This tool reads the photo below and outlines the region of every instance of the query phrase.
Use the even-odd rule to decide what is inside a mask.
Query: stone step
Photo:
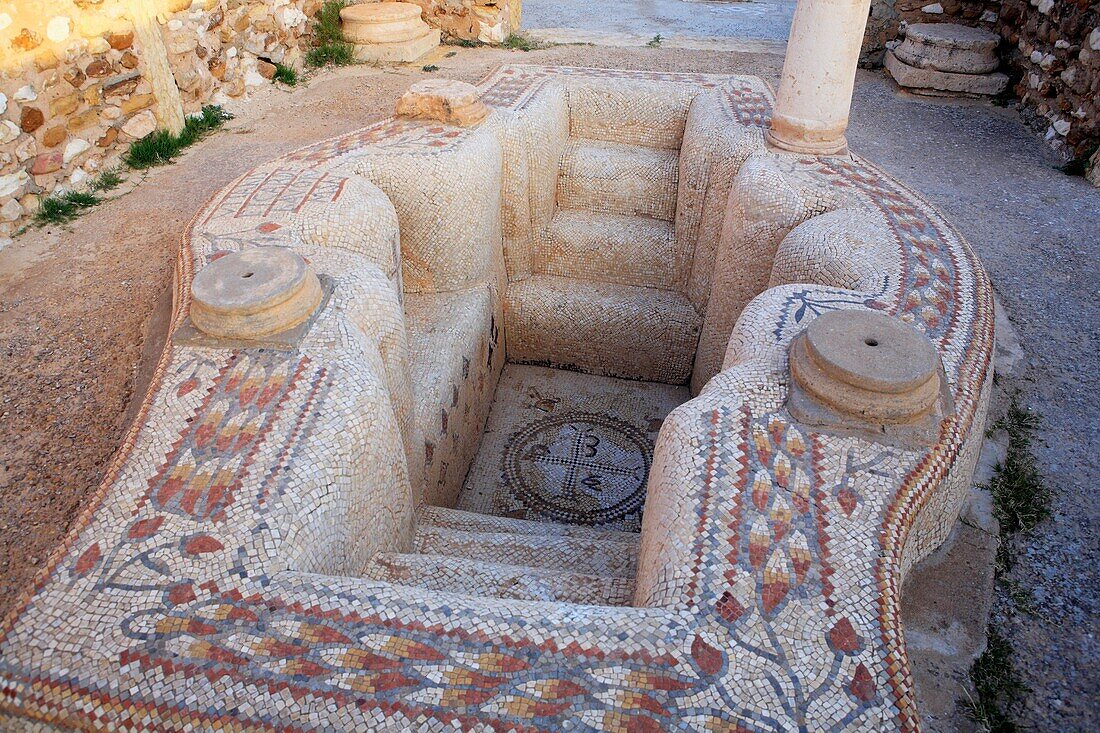
[[[667,221],[674,220],[678,182],[678,152],[611,142],[574,138],[567,146],[561,160],[558,180],[557,201],[561,209],[578,209],[633,216],[646,216]]]
[[[471,532],[502,533],[583,539],[620,543],[638,546],[640,539],[639,533],[617,531],[587,526],[528,520],[497,516],[435,506],[424,506],[418,514],[418,526],[426,526]]]
[[[592,575],[556,570],[542,570],[516,565],[491,563],[450,556],[418,554],[378,553],[363,573],[365,578],[399,585],[417,587],[432,591],[530,601],[544,601],[590,605],[628,605],[632,600],[634,579],[624,577]]]
[[[691,373],[701,320],[691,303],[684,295],[672,291],[543,275],[535,275],[509,284],[505,306],[508,357],[511,361],[573,369],[595,374],[675,384],[684,384]]]
[[[558,570],[591,575],[633,577],[637,571],[637,544],[593,539],[531,534],[522,535],[505,532],[472,532],[423,525],[418,528],[414,541],[415,551],[422,554],[454,556],[488,563],[518,565],[543,570]]]
[[[676,289],[682,278],[681,267],[676,258],[674,227],[671,222],[643,216],[628,216],[577,209],[561,209],[554,216],[546,232],[542,272],[551,275],[670,290]]]

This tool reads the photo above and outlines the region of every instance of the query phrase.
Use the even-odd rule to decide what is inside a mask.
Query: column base
[[[839,138],[828,140],[807,140],[802,137],[787,137],[770,128],[765,131],[765,140],[769,147],[783,151],[811,155],[847,155],[849,151],[846,137],[842,134]]]

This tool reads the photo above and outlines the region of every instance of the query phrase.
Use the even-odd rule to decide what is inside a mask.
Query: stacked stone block
[[[908,27],[904,42],[885,54],[885,67],[901,86],[918,93],[933,95],[997,95],[1008,85],[1008,77],[996,71],[999,64],[997,49],[1000,39],[995,33],[960,25],[959,24],[915,24]]]

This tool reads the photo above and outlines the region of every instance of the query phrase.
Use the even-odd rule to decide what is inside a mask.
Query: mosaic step
[[[623,215],[644,216],[672,222],[676,214],[679,151],[658,149],[626,144],[582,139],[571,139],[561,158],[556,201],[561,209],[583,209]]]
[[[492,563],[520,565],[542,569],[562,570],[581,574],[634,577],[637,567],[637,545],[613,541],[530,534],[520,535],[504,532],[473,532],[433,527],[418,527],[413,544],[418,553],[432,555],[445,555]]]
[[[418,526],[423,527],[427,526],[472,532],[507,533],[523,535],[540,535],[546,537],[556,537],[601,540],[635,546],[639,545],[640,535],[635,532],[625,532],[578,525],[563,524],[554,522],[525,520],[434,506],[428,506],[421,509],[418,515]]]
[[[590,605],[619,606],[628,604],[632,601],[634,578],[588,574],[501,563],[493,563],[441,555],[386,553],[378,554],[364,572],[364,577],[397,585],[417,587],[432,591],[474,596]]]
[[[676,262],[674,226],[669,222],[642,216],[628,216],[575,209],[562,209],[555,214],[547,230],[544,261],[541,272],[565,277],[671,290],[676,287],[680,269]]]
[[[557,366],[603,375],[677,384],[685,383],[691,372],[701,319],[688,298],[677,292],[625,285],[591,282],[547,275],[535,275],[509,285],[506,303],[506,325],[509,355],[512,361]],[[623,354],[630,354],[630,361],[624,361]]]

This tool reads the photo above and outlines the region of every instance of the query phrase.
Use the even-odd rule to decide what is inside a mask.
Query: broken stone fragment
[[[396,107],[396,114],[400,116],[423,119],[431,119],[458,126],[471,126],[479,124],[488,116],[489,108],[479,100],[480,94],[477,88],[469,83],[446,79],[427,79],[414,83],[398,101]]]

